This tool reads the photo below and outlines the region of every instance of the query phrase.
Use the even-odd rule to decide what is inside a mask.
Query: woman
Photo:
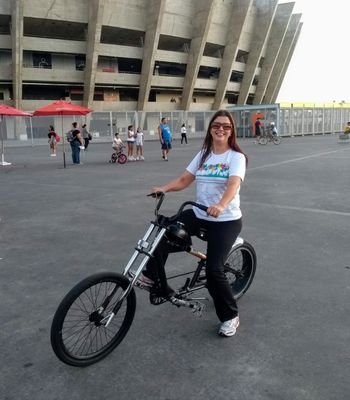
[[[49,137],[48,141],[50,149],[51,154],[49,155],[52,157],[56,157],[57,141],[56,137],[57,135],[53,126],[51,125],[49,126],[48,139]]]
[[[128,128],[127,144],[128,148],[128,161],[134,161],[136,160],[133,155],[134,151],[135,136],[133,125],[129,125]]]
[[[221,323],[218,333],[222,336],[231,336],[235,334],[239,324],[239,319],[236,301],[234,300],[229,283],[224,272],[224,264],[231,248],[242,228],[242,217],[240,206],[239,190],[245,175],[247,158],[236,141],[236,132],[234,122],[230,113],[225,110],[220,110],[215,113],[210,122],[202,148],[189,165],[184,173],[177,178],[164,185],[152,189],[152,193],[178,191],[187,188],[195,179],[197,183],[197,194],[196,201],[208,207],[207,212],[194,208],[183,211],[179,218],[180,222],[184,223],[186,230],[191,236],[198,235],[200,229],[204,227],[207,231],[207,285],[209,292],[213,299],[217,315]],[[164,266],[169,253],[176,251],[163,239],[139,279],[144,287],[153,285],[155,275],[164,276]]]

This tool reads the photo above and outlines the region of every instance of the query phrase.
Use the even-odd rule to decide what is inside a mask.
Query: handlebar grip
[[[160,198],[162,196],[164,196],[164,192],[153,192],[155,193],[151,193],[147,194],[147,197]]]

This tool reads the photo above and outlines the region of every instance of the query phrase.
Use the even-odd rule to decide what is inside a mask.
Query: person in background
[[[143,140],[144,134],[139,126],[137,129],[135,142],[136,146],[136,160],[144,160],[143,149]]]
[[[260,117],[259,116],[256,120],[255,125],[255,143],[257,144],[259,141],[260,137],[262,134],[262,126]]]
[[[168,154],[172,147],[171,143],[172,141],[172,134],[170,128],[168,124],[169,120],[165,117],[163,117],[160,124],[158,128],[159,139],[161,144],[162,154],[162,158],[166,161],[168,161]]]
[[[128,128],[127,144],[128,146],[128,161],[134,161],[136,160],[133,155],[134,152],[135,136],[133,125],[129,125]]]
[[[84,141],[80,131],[77,127],[78,126],[77,122],[73,122],[72,125],[72,129],[68,134],[68,141],[70,142],[72,153],[72,160],[75,165],[81,164],[80,159],[80,150],[84,150]]]
[[[57,142],[57,134],[55,131],[54,127],[51,125],[49,126],[48,137],[48,141],[50,149],[50,155],[51,157],[55,157],[56,156]]]
[[[198,236],[202,228],[207,230],[207,263],[206,267],[207,285],[208,290],[214,301],[216,313],[221,323],[218,331],[219,335],[228,337],[234,335],[239,325],[238,309],[228,280],[224,271],[225,264],[228,254],[240,232],[242,227],[242,215],[240,207],[240,186],[245,177],[247,158],[241,149],[237,141],[235,124],[231,114],[225,110],[219,110],[211,118],[203,144],[201,149],[180,176],[162,186],[152,188],[152,193],[180,191],[186,188],[196,180],[196,202],[208,207],[206,212],[195,207],[183,211],[177,221],[184,223],[184,228],[190,236]],[[165,288],[166,282],[166,276],[164,267],[169,253],[177,251],[164,236],[138,279],[144,288],[151,288],[158,277]],[[166,295],[171,295],[171,288],[167,287],[167,291]]]
[[[181,127],[181,143],[182,145],[184,140],[186,144],[188,144],[187,139],[187,131],[185,123],[183,123]]]
[[[348,122],[347,123],[347,124],[344,128],[344,134],[349,134],[350,136],[350,121]]]
[[[117,133],[119,132],[115,133],[115,138],[114,136],[112,147],[115,151],[116,152],[117,152],[123,147],[123,143],[120,137],[119,138],[119,133]]]
[[[272,134],[272,135],[277,136],[278,132],[274,122],[271,122],[270,125],[270,130]]]
[[[87,151],[89,144],[90,139],[91,141],[92,136],[88,131],[86,126],[88,125],[84,124],[83,123],[81,133],[84,140],[85,151],[86,149]]]

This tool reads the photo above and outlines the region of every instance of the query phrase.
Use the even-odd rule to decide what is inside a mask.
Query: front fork
[[[137,268],[133,270],[133,277],[127,287],[122,293],[116,304],[113,309],[110,315],[106,318],[105,325],[107,327],[115,315],[118,311],[121,305],[123,300],[128,296],[132,289],[136,281],[149,260],[152,257],[155,250],[166,232],[166,228],[160,228],[159,226],[152,222],[142,239],[139,240],[136,247],[135,246],[135,251],[132,255],[129,261],[125,267],[123,273],[124,276],[128,276],[132,268],[139,257],[144,256]],[[157,228],[159,231],[155,235],[155,237],[149,241],[150,238]]]

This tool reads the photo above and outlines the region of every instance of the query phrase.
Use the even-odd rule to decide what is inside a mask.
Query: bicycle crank
[[[172,304],[178,307],[182,307],[181,306],[190,308],[193,314],[198,317],[201,317],[203,312],[205,308],[204,304],[198,301],[191,301],[180,299],[174,296],[171,296],[169,300]]]

